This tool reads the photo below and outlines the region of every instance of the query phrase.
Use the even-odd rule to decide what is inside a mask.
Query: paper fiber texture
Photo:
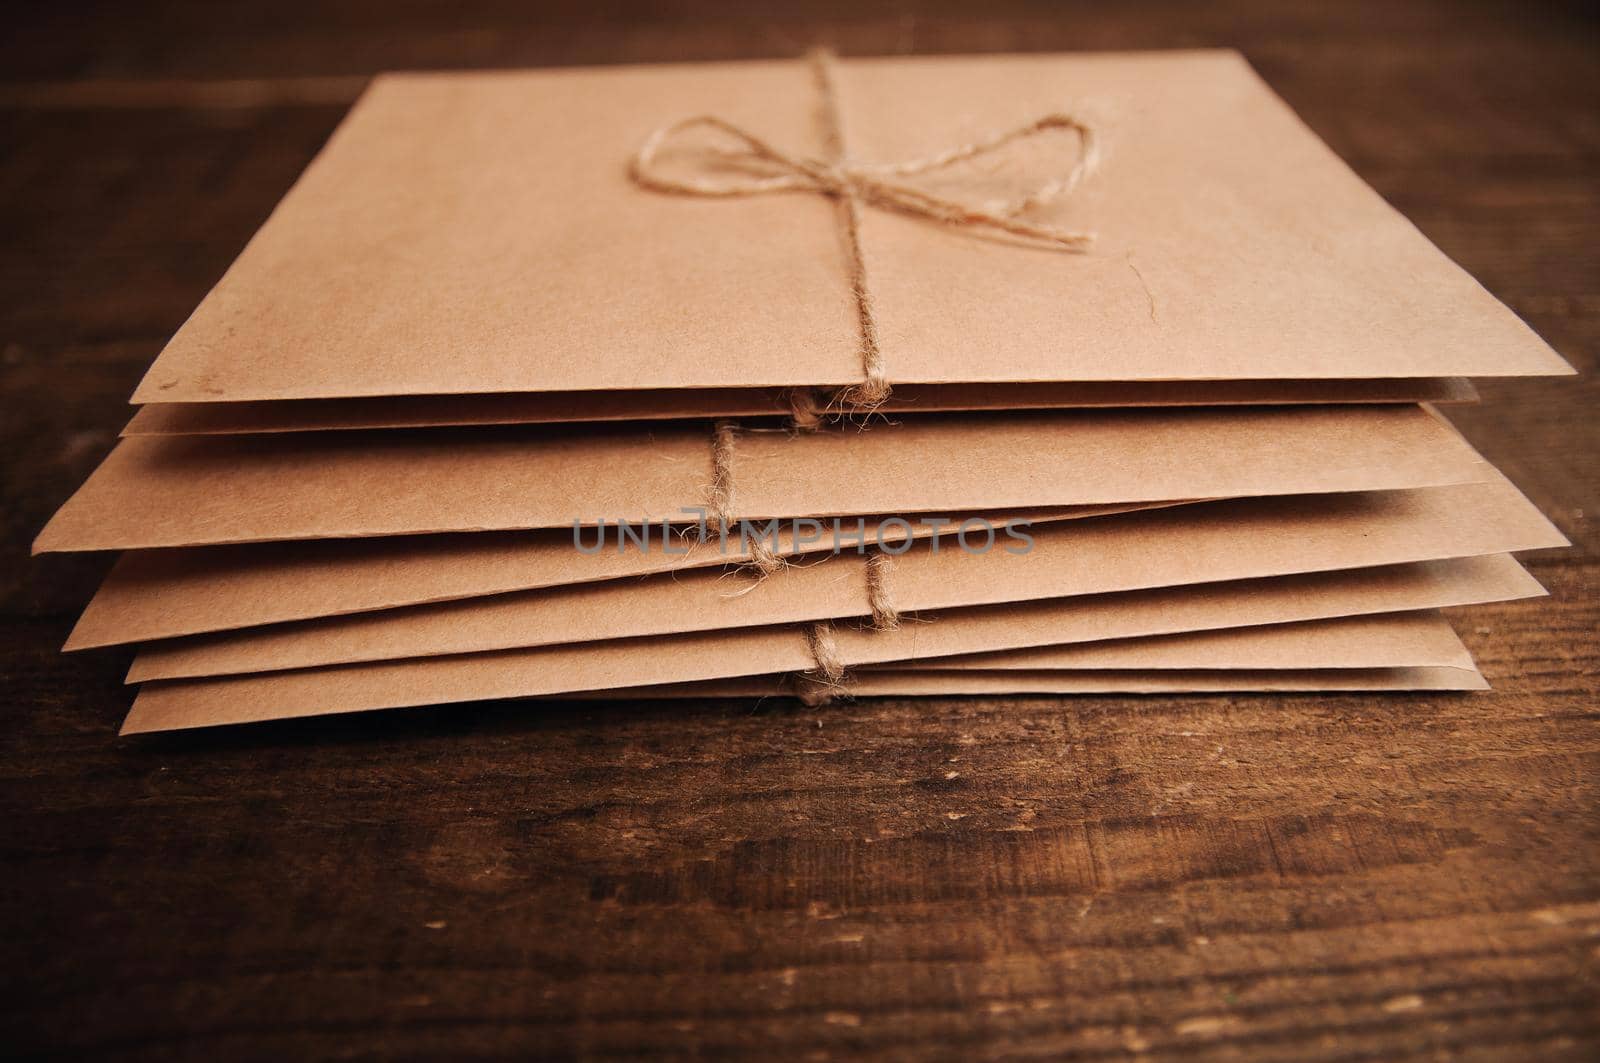
[[[682,392],[623,391],[457,395],[219,403],[155,403],[139,409],[121,435],[243,434],[300,431],[765,416],[790,416],[795,406],[785,393],[750,389],[713,389]],[[1400,402],[1475,403],[1477,390],[1465,379],[1448,378],[1411,380],[1112,382],[905,386],[897,389],[876,412],[883,416],[939,411],[1048,409],[1052,408]]]
[[[686,520],[685,508],[707,506],[713,477],[710,431],[677,425],[650,430],[567,426],[316,433],[245,437],[139,437],[124,439],[39,534],[35,552],[166,547],[236,542],[570,526],[576,520]],[[748,431],[739,435],[731,464],[732,516],[756,518],[961,511],[1410,487],[1484,479],[1487,466],[1450,427],[1416,406],[1317,406],[933,415],[865,429],[847,425],[810,433]]]
[[[783,627],[626,640],[207,679],[161,681],[144,684],[122,729],[129,733],[460,701],[568,693],[808,670],[814,663],[802,628]],[[1091,641],[1461,605],[1543,594],[1542,588],[1507,555],[1484,557],[957,610],[891,631],[861,631],[840,627],[833,632],[841,659],[855,665]]]
[[[850,385],[862,379],[861,343],[834,202],[811,192],[706,200],[646,192],[628,179],[628,159],[655,129],[695,115],[716,114],[802,156],[822,151],[817,90],[802,61],[379,77],[291,192],[154,364],[134,396],[141,403],[490,392]],[[1351,172],[1233,52],[846,59],[837,79],[846,143],[853,162],[886,164],[926,157],[1066,109],[1098,128],[1104,162],[1073,196],[1037,219],[1097,234],[1088,254],[1055,253],[870,208],[862,213],[861,240],[889,381],[904,383],[1473,376],[1570,372],[1562,360]],[[1073,162],[1075,146],[1050,142],[953,174],[928,186],[965,202],[1012,198],[1030,192]]]
[[[715,540],[703,543],[689,535],[669,553],[655,540],[650,550],[608,548],[592,555],[575,550],[571,529],[524,532],[493,532],[269,543],[124,552],[77,623],[63,649],[75,650],[325,616],[332,616],[519,591],[740,564],[750,559],[750,542],[729,538],[724,550]],[[965,519],[984,519],[997,528],[1012,522],[1038,524],[1177,505],[1182,503],[1128,503],[922,518],[914,524],[864,517],[864,539],[892,546],[908,539],[954,534]],[[798,534],[785,523],[771,549],[783,558],[856,549],[853,524],[840,536],[828,525],[820,539]]]
[[[903,613],[1506,552],[1567,544],[1565,539],[1509,482],[1387,492],[1243,500],[1041,526],[1032,530],[1032,550],[1018,554],[999,547],[977,554],[935,543],[920,544],[893,560],[883,583],[889,601]],[[713,570],[484,598],[198,637],[145,647],[132,665],[128,681],[265,671],[860,616],[871,613],[864,555],[847,554],[780,570],[759,583]]]
[[[1229,692],[1448,691],[1479,691],[1490,687],[1475,667],[1405,667],[1388,669],[1165,671],[1152,672],[1019,670],[944,672],[903,670],[866,670],[843,683],[837,696],[960,696],[1030,694],[1132,694]],[[602,699],[783,697],[794,694],[787,675],[720,680],[558,696],[562,698]]]
[[[1364,668],[1438,667],[1474,669],[1472,658],[1449,624],[1437,611],[1414,611],[1180,634],[1150,638],[1104,641],[933,659],[925,662],[866,666],[871,670],[955,671],[1194,670],[1262,671]]]

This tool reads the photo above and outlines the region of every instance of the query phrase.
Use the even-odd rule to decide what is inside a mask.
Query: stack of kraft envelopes
[[[1351,172],[1233,52],[784,61],[380,77],[152,367],[132,398],[140,407],[115,449],[37,537],[36,551],[122,551],[65,648],[137,647],[127,733],[502,698],[1476,689],[1486,684],[1439,609],[1543,594],[1512,553],[1566,544],[1559,531],[1447,424],[1438,407],[1476,399],[1470,378],[1569,374],[1566,363]]]

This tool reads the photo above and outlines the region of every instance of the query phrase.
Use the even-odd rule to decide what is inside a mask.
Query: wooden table
[[[38,6],[10,14],[0,50],[4,528],[3,769],[5,1046],[70,1056],[256,1058],[518,1055],[1334,1060],[1593,1058],[1600,1049],[1600,724],[1596,712],[1596,340],[1600,333],[1600,104],[1596,30],[1579,5],[1200,5],[820,3],[803,13],[740,2],[390,5],[349,0],[334,4]],[[387,68],[533,65],[789,55],[818,40],[857,53],[1235,45],[1356,169],[1590,376],[1484,388],[1486,402],[1456,420],[1576,540],[1576,549],[1530,560],[1553,598],[1462,613],[1462,633],[1497,688],[1491,695],[888,700],[816,710],[682,705],[482,705],[119,741],[126,653],[60,657],[56,650],[106,565],[103,558],[24,559],[30,537],[111,445],[137,377],[328,135],[369,74]]]

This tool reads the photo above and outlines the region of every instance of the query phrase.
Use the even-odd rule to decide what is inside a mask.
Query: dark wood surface
[[[1595,378],[1494,386],[1457,423],[1575,539],[1575,550],[1531,559],[1553,599],[1459,613],[1458,626],[1497,688],[1489,695],[890,700],[812,710],[716,706],[493,704],[120,741],[125,654],[60,657],[57,648],[106,565],[104,558],[25,559],[30,537],[109,447],[137,376],[283,193],[374,70],[790,55],[819,40],[853,53],[1234,45],[1376,187],[1587,373],[1600,335],[1600,49],[1583,5],[879,3],[399,3],[34,5],[9,11],[0,41],[0,442],[4,535],[0,827],[4,839],[2,1051],[100,1057],[271,1058],[537,1055],[1321,1060],[1592,1059],[1600,1052],[1600,752]]]

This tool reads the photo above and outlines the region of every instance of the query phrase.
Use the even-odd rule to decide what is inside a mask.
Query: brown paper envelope
[[[127,733],[461,701],[567,693],[807,670],[815,664],[803,627],[782,627],[626,640],[207,679],[157,681],[143,686],[122,729]],[[1471,604],[1539,595],[1544,590],[1508,555],[1492,556],[955,610],[890,631],[832,630],[840,660],[855,665],[1061,644]]]
[[[702,391],[660,392],[631,391],[424,396],[255,402],[157,403],[140,408],[121,435],[245,434],[319,430],[334,430],[790,415],[792,408],[784,393],[745,389],[719,389]],[[960,410],[1019,410],[1048,408],[1401,402],[1476,403],[1478,394],[1469,380],[1447,378],[1411,380],[1225,381],[907,386],[897,389],[877,411],[883,415]]]
[[[793,153],[815,156],[823,146],[814,73],[801,61],[380,77],[219,283],[165,349],[134,395],[137,402],[265,400],[400,394],[850,385],[862,378],[859,327],[833,201],[810,192],[709,199],[646,192],[628,178],[628,160],[654,130],[694,115],[716,114]],[[886,165],[926,157],[1067,109],[1097,128],[1104,162],[1069,199],[1034,218],[1097,235],[1088,254],[1061,253],[866,208],[860,238],[889,379],[896,383],[1479,376],[1570,372],[1561,359],[1358,178],[1231,52],[850,59],[837,78],[845,138],[852,162]],[[1074,145],[1034,142],[918,186],[971,203],[1016,198],[1059,176],[1077,155]]]
[[[1003,670],[1047,671],[1286,670],[1421,667],[1474,668],[1471,656],[1444,617],[1435,611],[1413,611],[1132,639],[1083,643],[868,666],[864,670],[993,672]]]
[[[683,520],[686,507],[707,506],[712,478],[711,435],[701,427],[626,428],[518,427],[233,437],[140,437],[124,439],[36,538],[34,552],[164,547],[236,542],[570,526],[604,519]],[[1447,425],[1415,405],[1082,411],[1005,415],[938,415],[862,430],[849,425],[815,433],[749,432],[739,435],[731,465],[732,516],[755,518],[962,511],[1412,487],[1486,479],[1486,463]]]
[[[840,689],[850,694],[964,692],[971,683],[984,692],[1001,691],[1002,672],[1022,672],[1020,690],[1049,688],[1039,685],[1049,680],[1065,681],[1067,692],[1099,679],[1112,690],[1138,689],[1137,682],[1182,683],[1177,689],[1202,689],[1203,680],[1217,680],[1233,688],[1265,683],[1259,689],[1301,688],[1307,674],[1359,672],[1345,680],[1366,683],[1380,670],[1440,670],[1438,678],[1467,679],[1477,690],[1477,666],[1447,621],[1437,611],[1414,611],[1075,644],[865,666]],[[797,691],[792,674],[593,693],[592,697],[782,696]],[[947,677],[952,681],[948,690],[936,682]],[[1152,672],[1186,674],[1179,676],[1152,676]]]
[[[633,548],[586,554],[574,550],[570,529],[526,532],[487,532],[162,549],[124,552],[88,606],[63,648],[68,651],[325,616],[332,616],[526,590],[739,564],[750,560],[749,543],[686,540],[668,554],[657,540],[649,552]],[[932,537],[935,529],[949,535],[967,518],[982,518],[998,528],[1010,523],[1035,524],[1181,505],[1175,502],[1119,504],[927,517],[914,524],[864,517],[867,541],[889,544]],[[851,535],[839,537],[830,526],[816,540],[782,526],[773,551],[785,557],[856,549]]]
[[[1192,693],[1227,692],[1487,690],[1490,686],[1474,666],[1314,670],[1161,671],[1155,672],[1017,670],[950,672],[882,670],[861,673],[842,686],[838,696],[955,696],[1033,694]],[[785,675],[748,679],[722,680],[553,696],[565,699],[736,698],[793,696]]]
[[[1244,500],[1038,527],[1027,553],[1008,553],[1011,542],[977,554],[939,543],[920,544],[894,560],[885,582],[888,600],[900,611],[913,612],[1476,555],[1563,545],[1567,541],[1513,486],[1504,482],[1376,493]],[[145,647],[134,661],[127,681],[255,672],[860,616],[869,614],[864,555],[846,554],[780,571],[759,582],[715,570],[493,597],[202,636]]]
[[[1396,614],[1377,618],[1359,618],[1148,639],[1128,640],[936,659],[920,667],[931,670],[992,670],[1009,667],[1032,670],[1135,669],[1387,667],[1472,664],[1448,623],[1438,617]],[[578,641],[565,639],[530,644],[515,635],[474,645],[466,640],[450,640],[444,650],[421,639],[414,648],[397,633],[384,642],[386,630],[332,631],[328,637],[337,649],[319,653],[308,640],[321,632],[316,624],[292,633],[243,633],[236,639],[144,648],[129,673],[128,682],[266,672],[364,661],[412,658]],[[350,650],[359,635],[368,641]],[[885,667],[904,668],[907,663],[899,662]],[[695,629],[672,628],[668,634]],[[596,634],[596,640],[613,636]]]

